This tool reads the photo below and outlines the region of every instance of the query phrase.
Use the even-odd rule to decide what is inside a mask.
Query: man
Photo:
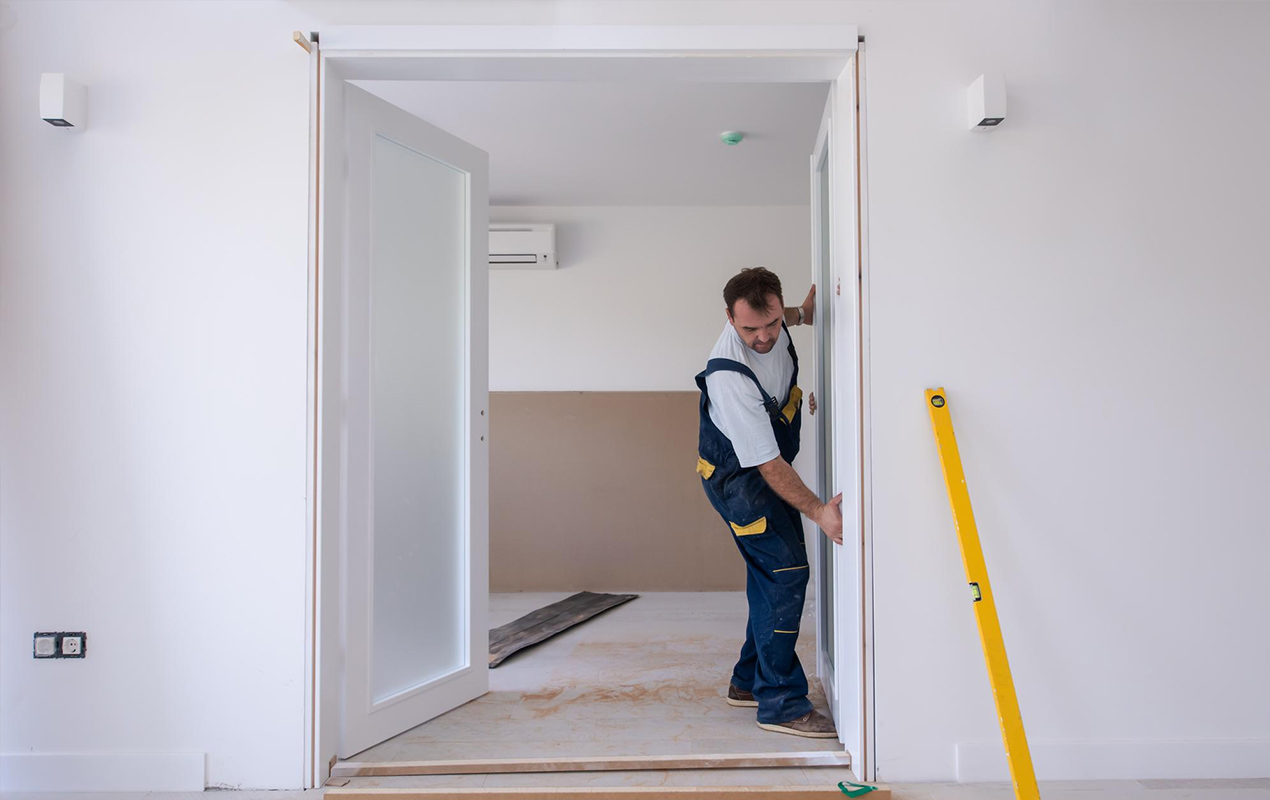
[[[759,728],[811,738],[836,738],[832,721],[813,709],[807,697],[808,683],[795,651],[809,575],[800,511],[836,542],[842,543],[841,495],[823,504],[790,466],[799,449],[802,392],[797,385],[798,360],[786,326],[813,323],[815,290],[813,285],[802,307],[784,308],[780,279],[773,273],[762,267],[742,270],[723,289],[728,318],[704,371],[695,377],[701,391],[698,471],[709,500],[727,524],[746,563],[749,616],[745,640],[728,689],[728,704],[756,708]],[[815,414],[814,394],[809,405]]]

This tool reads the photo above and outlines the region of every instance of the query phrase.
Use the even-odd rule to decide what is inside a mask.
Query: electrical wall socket
[[[33,655],[35,659],[61,659],[70,658],[81,659],[86,656],[86,632],[38,632],[34,634]]]

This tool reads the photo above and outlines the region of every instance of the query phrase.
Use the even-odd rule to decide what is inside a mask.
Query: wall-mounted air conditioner
[[[556,269],[555,224],[491,224],[489,228],[489,266],[494,269]]]

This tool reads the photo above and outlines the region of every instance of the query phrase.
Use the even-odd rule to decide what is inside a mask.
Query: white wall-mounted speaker
[[[1004,121],[1006,114],[1006,94],[1004,78],[999,74],[988,73],[980,76],[968,89],[968,121],[970,130],[993,130]]]
[[[43,73],[41,77],[40,92],[40,114],[42,119],[55,127],[82,130],[86,127],[86,91],[82,85],[66,77],[65,73]]]

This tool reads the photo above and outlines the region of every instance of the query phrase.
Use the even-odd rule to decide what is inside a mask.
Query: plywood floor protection
[[[730,672],[743,639],[747,608],[743,592],[707,592],[703,593],[649,593],[514,656],[490,673],[491,691],[485,696],[355,756],[357,762],[425,761],[475,758],[526,758],[841,751],[837,740],[817,740],[763,731],[755,725],[755,708],[733,708],[724,702]],[[570,593],[491,594],[491,626],[502,625]],[[812,687],[811,701],[824,712],[825,700],[814,675],[814,624],[808,608],[799,640],[799,655]]]

